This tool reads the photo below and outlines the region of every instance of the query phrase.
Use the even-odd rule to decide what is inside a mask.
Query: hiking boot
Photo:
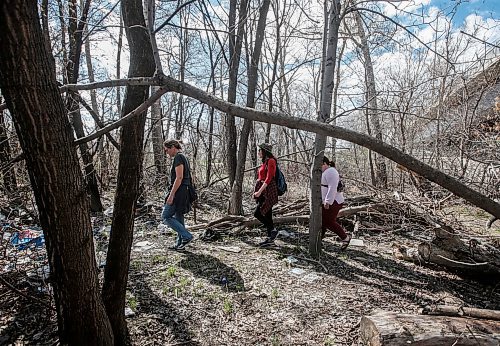
[[[269,237],[267,237],[263,242],[259,243],[260,248],[261,247],[265,247],[270,246],[274,244],[274,239],[272,239]]]
[[[278,234],[278,232],[274,227],[273,229],[270,233],[269,238],[270,239],[273,241],[275,240]]]
[[[352,236],[351,235],[347,235],[347,237],[343,240],[341,240],[342,244],[340,250],[346,250],[349,245],[352,238]]]
[[[188,239],[183,239],[181,243],[181,244],[176,247],[176,250],[181,251],[183,251],[188,244],[194,239],[192,238]]]
[[[173,250],[177,250],[177,247],[182,244],[180,243],[182,242],[180,237],[178,236],[177,236],[174,244],[168,247],[168,249]]]

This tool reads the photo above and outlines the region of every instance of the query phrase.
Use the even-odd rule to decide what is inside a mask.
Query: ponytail
[[[331,161],[327,158],[329,157],[324,156],[323,159],[323,163],[325,163],[331,167],[335,167],[335,162],[333,161]]]

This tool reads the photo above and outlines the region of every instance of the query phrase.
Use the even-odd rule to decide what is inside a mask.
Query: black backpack
[[[339,176],[339,182],[337,188],[337,192],[343,192],[345,188],[345,186],[341,179],[340,178]]]
[[[287,184],[284,175],[277,165],[276,166],[276,174],[275,174],[277,186],[278,196],[282,196],[287,190]]]
[[[278,196],[282,196],[287,190],[287,184],[284,175],[278,166],[277,160],[274,157],[274,159],[276,162],[276,171],[275,176],[277,188]],[[267,160],[266,162],[266,167],[267,165]]]

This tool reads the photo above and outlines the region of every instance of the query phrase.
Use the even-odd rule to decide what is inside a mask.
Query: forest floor
[[[399,243],[415,248],[421,241],[432,240],[433,233],[430,227],[409,223],[404,227],[398,219],[389,227],[383,224],[384,231],[359,228],[354,237],[363,241],[364,246],[351,246],[345,251],[340,251],[340,245],[333,236],[325,238],[323,253],[319,261],[313,260],[308,253],[308,235],[305,227],[298,225],[277,227],[282,231],[273,247],[259,248],[257,244],[263,239],[263,232],[257,228],[240,230],[237,234],[222,231],[220,239],[208,242],[200,239],[201,231],[194,232],[195,240],[182,252],[167,249],[174,241],[175,237],[169,230],[159,226],[156,212],[137,219],[126,303],[132,315],[127,318],[132,345],[360,345],[359,324],[362,316],[371,314],[378,309],[402,313],[419,314],[425,306],[437,303],[500,310],[500,288],[484,285],[464,279],[445,271],[399,260],[394,255],[394,249]],[[45,305],[50,302],[48,294],[30,280],[13,270],[10,275],[2,274],[2,281],[11,283],[15,290],[0,282],[0,344],[57,344],[55,313]],[[460,222],[469,236],[484,236],[485,215],[473,208],[456,205],[439,212],[452,223]],[[198,211],[199,218],[209,220],[214,218],[214,210],[208,207]],[[354,216],[342,223],[351,232]],[[496,237],[500,234],[497,228],[489,233]],[[370,213],[364,213],[365,221]]]

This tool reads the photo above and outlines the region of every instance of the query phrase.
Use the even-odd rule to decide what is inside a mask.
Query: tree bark
[[[359,12],[355,11],[354,13],[358,29],[358,33],[360,37],[360,47],[364,59],[365,77],[365,83],[366,89],[365,93],[366,97],[365,101],[367,105],[367,117],[375,136],[378,140],[383,141],[382,131],[378,111],[377,96],[374,70],[368,43],[364,28],[363,22]],[[375,155],[374,159],[376,168],[375,181],[375,186],[387,188],[387,174],[385,160],[384,156]]]
[[[67,63],[66,72],[70,83],[76,83],[79,75],[80,60],[83,43],[82,41],[84,28],[87,21],[87,17],[90,5],[90,0],[85,0],[80,19],[77,23],[77,5],[75,0],[68,1],[69,11],[69,21],[68,30],[70,46],[70,51]],[[103,208],[101,201],[97,178],[92,156],[87,145],[83,142],[79,147],[84,167],[87,190],[90,196],[91,210],[97,212],[101,212]],[[85,137],[85,134],[78,101],[79,97],[72,92],[68,92],[67,107],[72,124],[77,138]]]
[[[237,28],[237,33],[235,36],[236,26],[236,14],[237,0],[230,0],[229,25],[229,48],[230,58],[229,75],[228,98],[228,102],[235,104],[236,100],[237,78],[238,74],[242,45],[242,39],[244,35],[244,29],[248,8],[248,0],[240,0],[239,16]],[[237,164],[237,138],[235,120],[233,115],[229,113],[230,114],[226,114],[226,145],[227,165],[230,186],[232,186],[235,180]]]
[[[8,164],[11,159],[11,150],[9,140],[7,133],[7,129],[4,117],[4,111],[0,109],[0,167],[4,165],[4,164]],[[10,193],[16,192],[17,188],[17,182],[14,168],[13,166],[9,168],[2,172],[3,178],[3,182],[6,190]],[[2,97],[0,97],[0,105],[2,102]]]
[[[166,157],[163,148],[162,118],[161,110],[161,106],[160,99],[151,106],[151,123],[150,125],[152,129],[151,136],[153,151],[154,165],[155,165],[158,178],[162,177],[166,174],[167,170],[166,163]],[[158,90],[158,87],[152,87],[153,92]]]
[[[37,10],[37,3],[32,1],[18,1],[7,0],[0,2],[0,85],[15,123],[16,129],[24,154],[37,206],[40,212],[40,222],[44,232],[51,273],[50,277],[54,290],[54,299],[56,304],[60,344],[74,344],[113,345],[113,337],[98,288],[97,267],[95,260],[89,212],[89,204],[75,148],[72,144],[73,136],[55,76],[55,66],[44,42]]]
[[[127,343],[128,335],[124,312],[125,308],[125,299],[131,249],[133,238],[134,214],[136,201],[139,195],[139,189],[143,160],[143,147],[145,121],[147,112],[144,110],[122,127],[120,139],[120,151],[117,186],[111,232],[106,264],[102,294],[105,302],[106,310],[112,326],[116,344],[122,345]],[[130,48],[130,65],[127,77],[152,76],[155,71],[155,64],[149,36],[145,26],[145,22],[141,0],[122,0],[121,9],[127,37]],[[148,99],[149,86],[127,86],[122,113],[123,117]]]
[[[468,345],[495,346],[499,344],[500,338],[500,325],[495,321],[489,321],[450,317],[427,316],[404,314],[382,311],[378,311],[370,316],[363,316],[360,323],[360,334],[361,340],[365,345],[376,346],[404,346],[408,344],[422,346],[435,346],[456,345],[464,346]]]
[[[322,75],[321,91],[319,111],[319,121],[324,123],[330,118],[332,105],[332,100],[337,52],[338,36],[340,24],[340,13],[341,7],[340,0],[333,0],[330,9],[328,19],[328,36],[324,38],[327,42],[326,49],[326,54],[322,63],[323,68]],[[321,252],[321,226],[322,222],[321,209],[321,164],[324,154],[327,138],[326,134],[316,133],[312,164],[311,165],[311,179],[310,183],[311,199],[310,201],[311,215],[309,226],[309,251],[312,257],[318,258]]]
[[[240,139],[238,157],[235,178],[232,187],[232,191],[229,206],[229,214],[240,215],[243,213],[242,206],[242,190],[248,146],[249,133],[253,123],[250,119],[245,119],[240,135]],[[256,34],[255,46],[254,47],[248,72],[248,86],[246,107],[254,108],[255,104],[255,97],[258,79],[258,65],[260,59],[266,24],[266,19],[270,4],[270,0],[264,0],[259,12],[259,19]]]

